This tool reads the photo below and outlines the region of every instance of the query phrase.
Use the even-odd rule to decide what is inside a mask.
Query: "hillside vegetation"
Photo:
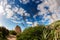
[[[34,27],[30,27],[26,28],[23,32],[18,35],[17,36],[17,40],[60,40],[60,20],[56,21],[49,25],[48,26],[40,25]]]
[[[24,31],[18,34],[13,30],[11,30],[11,31],[3,27],[0,27],[0,40],[7,40],[7,38],[6,37],[10,34],[16,36],[16,40],[60,40],[60,20],[56,21],[47,26],[43,25],[38,25],[34,27],[28,27],[23,30]]]

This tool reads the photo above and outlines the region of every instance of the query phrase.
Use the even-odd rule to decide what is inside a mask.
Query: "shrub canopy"
[[[49,33],[50,30],[46,29],[45,26],[41,25],[41,26],[32,27],[26,28],[23,32],[18,35],[17,36],[17,40],[48,40],[46,39],[47,37],[46,36],[48,35],[47,32]]]

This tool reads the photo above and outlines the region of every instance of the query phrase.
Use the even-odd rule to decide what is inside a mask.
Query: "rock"
[[[21,33],[21,29],[20,26],[17,25],[15,28],[15,32],[18,34]]]

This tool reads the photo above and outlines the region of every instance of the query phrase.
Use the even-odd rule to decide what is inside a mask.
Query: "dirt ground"
[[[16,36],[12,35],[11,35],[6,38],[9,40],[16,40]]]

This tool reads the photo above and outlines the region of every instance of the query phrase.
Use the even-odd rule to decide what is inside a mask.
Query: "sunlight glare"
[[[3,25],[1,24],[0,24],[1,27]]]

